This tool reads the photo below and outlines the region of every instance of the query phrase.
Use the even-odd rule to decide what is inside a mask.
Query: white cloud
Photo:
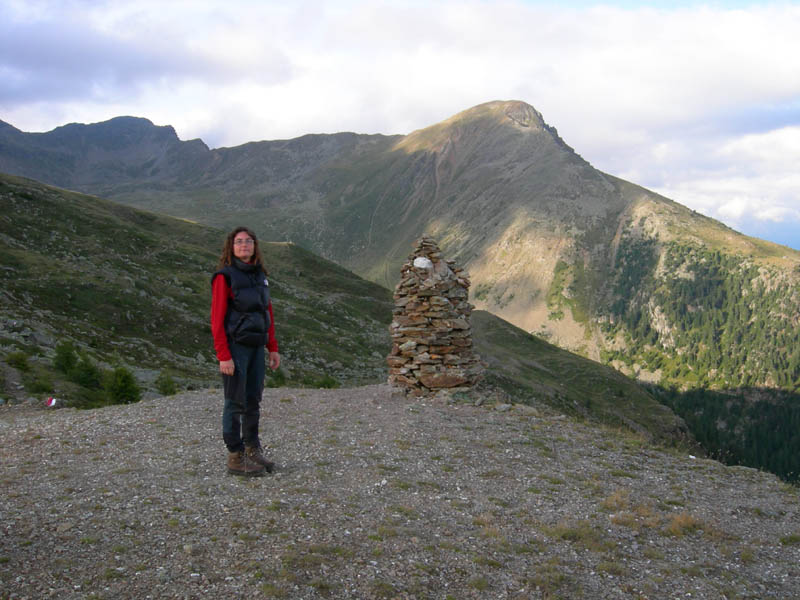
[[[236,0],[199,0],[81,1],[0,0],[0,75],[6,83],[0,91],[0,118],[26,131],[43,131],[70,121],[95,122],[121,114],[144,116],[159,124],[173,124],[183,139],[202,137],[210,146],[234,145],[253,140],[287,138],[313,132],[409,133],[479,103],[496,99],[521,99],[534,105],[573,148],[599,168],[654,189],[735,226],[751,219],[784,220],[796,218],[798,206],[796,171],[800,133],[800,4],[751,4],[733,10],[705,4],[675,8],[618,8],[587,3],[574,7],[537,2],[466,0],[375,2],[369,0],[288,2]]]
[[[747,162],[760,173],[767,171],[779,173],[789,170],[795,171],[800,165],[800,123],[796,126],[790,126],[766,132],[745,135],[730,141],[719,150],[719,157],[741,163]]]
[[[771,224],[795,225],[800,232],[800,171],[796,168],[800,163],[800,126],[790,126],[756,134],[732,135],[729,139],[684,146],[683,153],[677,152],[667,164],[675,167],[678,172],[662,177],[662,185],[652,186],[660,193],[726,223],[734,228],[753,235],[765,235]],[[786,236],[784,228],[778,241],[800,247],[800,235],[792,238]],[[693,161],[693,151],[699,152],[703,157]]]

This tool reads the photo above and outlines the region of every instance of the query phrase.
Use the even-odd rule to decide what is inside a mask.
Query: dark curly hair
[[[253,264],[258,265],[266,276],[267,272],[263,259],[256,234],[248,228],[240,225],[227,235],[219,261],[217,269],[220,270],[227,266],[232,265],[235,257],[233,252],[235,236],[242,232],[246,232],[254,241]]]

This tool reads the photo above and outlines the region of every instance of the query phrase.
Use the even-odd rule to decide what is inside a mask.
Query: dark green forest
[[[796,282],[762,262],[704,247],[669,242],[664,244],[653,238],[628,236],[620,244],[617,259],[622,269],[612,285],[611,320],[603,327],[609,341],[622,335],[626,348],[603,353],[605,362],[618,360],[660,375],[660,386],[650,386],[650,392],[682,418],[710,456],[729,464],[739,464],[768,470],[789,481],[798,481],[800,470],[800,291]]]
[[[661,401],[684,419],[700,444],[704,447],[711,457],[727,464],[738,464],[766,470],[774,473],[787,481],[800,482],[800,395],[779,390],[761,389],[741,389],[717,391],[702,388],[683,392],[677,390],[653,387],[649,390]]]
[[[671,242],[661,247],[662,265],[658,268],[659,250],[657,240],[628,238],[620,245],[619,260],[624,266],[613,287],[612,321],[604,326],[609,340],[622,333],[628,349],[605,352],[605,361],[620,360],[629,365],[637,364],[651,372],[661,371],[661,384],[689,388],[730,389],[744,387],[765,387],[800,392],[800,328],[800,291],[797,284],[765,266],[745,257],[727,254],[716,250]]]

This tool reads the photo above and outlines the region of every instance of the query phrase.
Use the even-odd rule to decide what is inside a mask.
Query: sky
[[[159,125],[172,125],[182,140],[200,138],[212,148],[319,133],[342,132],[404,134],[436,123],[472,106],[493,100],[521,100],[534,106],[572,148],[598,169],[651,189],[745,233],[800,249],[800,2],[591,1],[481,0],[295,0],[107,0],[0,0],[0,119],[26,132],[43,132],[68,123],[93,123],[124,115],[144,117]]]

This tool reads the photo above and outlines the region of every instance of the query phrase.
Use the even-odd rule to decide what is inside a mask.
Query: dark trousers
[[[245,445],[260,447],[259,434],[258,436],[260,411],[259,407],[262,397],[265,373],[265,346],[250,347],[232,343],[228,345],[235,365],[235,373],[229,376],[223,374],[224,402],[222,423],[223,427],[223,440],[229,451],[234,452],[242,450]]]

